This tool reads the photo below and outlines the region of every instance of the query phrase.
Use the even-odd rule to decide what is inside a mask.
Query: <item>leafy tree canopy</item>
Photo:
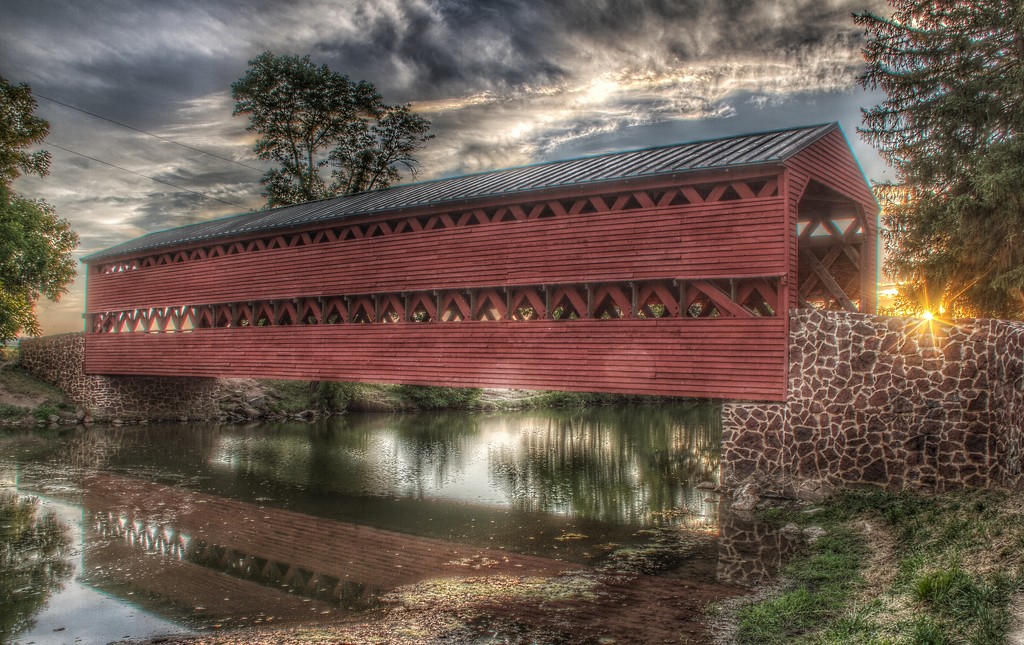
[[[15,86],[0,76],[0,186],[9,186],[12,181],[23,173],[34,174],[44,176],[48,172],[50,160],[49,153],[44,151],[28,152],[24,149],[41,142],[49,133],[49,123],[33,114],[37,105],[29,87],[23,84]]]
[[[22,173],[46,175],[49,167],[49,155],[45,152],[28,153],[26,148],[43,140],[49,129],[48,123],[34,115],[36,105],[30,89],[26,85],[15,86],[0,77],[0,342],[17,337],[20,333],[39,334],[40,328],[33,309],[41,295],[56,302],[67,290],[67,286],[76,276],[76,262],[71,256],[79,241],[67,221],[58,217],[52,207],[44,201],[21,198],[11,188],[10,183]]]
[[[414,176],[417,163],[413,155],[433,136],[428,134],[429,121],[411,112],[408,105],[387,105],[372,84],[365,81],[354,82],[322,65],[318,67],[306,56],[278,56],[266,51],[250,61],[247,73],[232,85],[232,95],[236,102],[234,114],[249,115],[247,130],[259,135],[254,148],[258,158],[278,164],[261,179],[269,206],[287,205],[386,187],[399,180],[404,169]]]
[[[67,221],[58,217],[52,206],[43,201],[24,198],[0,187],[0,340],[15,338],[21,333],[38,336],[40,328],[34,312],[35,304],[42,295],[55,302],[67,291],[67,286],[75,277],[77,264],[72,255],[78,244],[78,237]]]
[[[897,181],[879,186],[884,215],[887,272],[900,284],[901,304],[919,310],[928,307],[956,315],[1024,317],[1024,53],[1024,4],[1016,0],[890,0],[895,12],[888,18],[869,13],[855,14],[856,22],[865,28],[868,40],[865,50],[867,68],[860,81],[865,88],[883,90],[888,98],[865,112],[862,134],[897,171]]]

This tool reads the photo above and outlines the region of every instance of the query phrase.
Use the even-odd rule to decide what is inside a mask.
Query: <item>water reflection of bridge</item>
[[[202,618],[221,619],[266,613],[276,619],[307,618],[311,612],[331,612],[338,608],[365,605],[379,592],[431,577],[457,576],[472,573],[548,574],[574,566],[559,561],[473,547],[340,522],[103,473],[83,481],[85,514],[95,538],[85,557],[93,584],[134,595],[142,603],[148,598]]]

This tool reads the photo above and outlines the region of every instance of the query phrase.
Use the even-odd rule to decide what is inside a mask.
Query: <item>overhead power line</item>
[[[153,137],[162,141],[176,145],[189,150],[203,154],[249,169],[262,173],[266,172],[261,169],[248,165],[220,155],[196,148],[150,132],[135,127],[98,114],[40,94],[33,91],[33,95],[51,102],[125,128]]]
[[[56,148],[101,164],[115,168],[120,170],[152,181],[170,186],[179,190],[195,194],[211,200],[219,202],[223,204],[244,210],[247,207],[221,199],[207,194],[180,186],[167,181],[155,178],[90,156],[61,146],[47,141],[41,145]]]

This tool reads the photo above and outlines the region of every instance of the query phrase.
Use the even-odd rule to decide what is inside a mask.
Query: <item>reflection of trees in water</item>
[[[479,434],[481,421],[480,417],[462,412],[437,412],[399,416],[394,426],[397,435],[398,455],[404,469],[402,485],[407,492],[414,492],[421,498],[429,487],[442,485],[464,470],[465,446],[470,438]]]
[[[353,415],[311,424],[283,424],[268,431],[265,427],[256,431],[224,435],[218,447],[218,460],[229,464],[236,472],[273,478],[277,481],[305,486],[314,492],[340,490],[382,494],[421,494],[428,488],[446,481],[462,468],[464,448],[467,437],[478,434],[480,420],[472,414],[439,412],[410,415]]]
[[[38,501],[29,499],[23,500],[14,495],[0,495],[0,598],[4,599],[0,606],[0,642],[11,642],[15,636],[33,625],[33,617],[45,604],[49,596],[61,587],[63,581],[71,575],[73,568],[68,558],[69,539],[64,528],[53,514],[39,515]]]
[[[523,432],[518,443],[491,450],[489,457],[491,477],[501,486],[517,508],[524,510],[564,512],[576,516],[612,522],[644,523],[654,512],[685,507],[684,492],[701,480],[712,480],[717,476],[720,436],[720,419],[717,406],[682,409],[663,406],[605,410],[594,410],[550,416],[532,430]]]
[[[718,406],[639,406],[626,408],[602,408],[579,411],[536,411],[507,414],[477,414],[445,412],[398,415],[349,415],[314,424],[285,425],[223,434],[217,448],[218,459],[243,476],[255,475],[305,487],[314,493],[339,491],[358,494],[423,496],[463,475],[476,447],[486,449],[490,487],[501,492],[519,509],[564,513],[616,522],[649,523],[652,512],[685,507],[695,482],[717,478],[720,437],[720,412]]]

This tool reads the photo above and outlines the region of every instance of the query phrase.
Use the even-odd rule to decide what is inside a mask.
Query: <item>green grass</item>
[[[933,495],[856,491],[841,492],[822,506],[823,511],[810,515],[795,511],[770,510],[763,515],[770,521],[821,525],[830,534],[804,550],[784,568],[784,583],[776,594],[736,611],[737,639],[740,644],[809,643],[882,643],[994,645],[1005,642],[1012,624],[1011,597],[1024,589],[1024,517],[1019,498],[1007,492],[982,490]],[[895,541],[892,557],[877,564],[895,574],[886,576],[868,570],[870,549],[862,528],[866,519],[890,532]],[[869,587],[865,580],[891,580],[885,588]]]
[[[668,397],[622,394],[578,392],[556,391],[545,391],[515,402],[513,407],[522,408],[583,408],[617,405],[678,403],[681,399]]]
[[[450,409],[476,409],[480,407],[481,389],[406,385],[367,384],[323,381],[319,382],[279,380],[263,380],[264,385],[275,395],[276,401],[272,406],[273,411],[293,414],[308,410],[323,412],[341,412],[351,409],[388,409],[392,410],[413,409],[427,410]]]
[[[39,421],[47,421],[51,416],[56,414],[59,410],[58,404],[50,401],[45,401],[32,410],[32,416]]]
[[[275,401],[270,406],[272,411],[288,414],[297,414],[307,410],[328,411],[337,411],[333,408],[328,408],[327,405],[333,405],[333,392],[329,392],[335,384],[326,382],[316,382],[293,380],[273,380],[268,379],[262,381],[267,390],[274,394]]]
[[[911,595],[929,611],[930,625],[929,629],[934,632],[943,632],[948,638],[957,633],[968,635],[970,643],[993,644],[1003,643],[1012,618],[1008,607],[1011,595],[1020,589],[1020,582],[1001,572],[986,576],[974,576],[955,565],[951,568],[939,569],[922,574],[910,586]]]
[[[849,528],[837,524],[829,526],[830,533],[816,542],[806,553],[790,562],[784,573],[789,582],[784,590],[762,602],[747,606],[740,610],[737,638],[740,643],[761,644],[777,644],[790,643],[829,620],[838,620],[862,582],[860,571],[866,549],[857,535]]]
[[[35,377],[10,360],[15,360],[8,355],[8,361],[0,366],[0,392],[5,392],[21,397],[14,400],[30,402],[29,405],[21,405],[0,403],[0,423],[9,424],[18,423],[28,418],[45,419],[60,410],[72,410],[73,406],[61,390]]]

